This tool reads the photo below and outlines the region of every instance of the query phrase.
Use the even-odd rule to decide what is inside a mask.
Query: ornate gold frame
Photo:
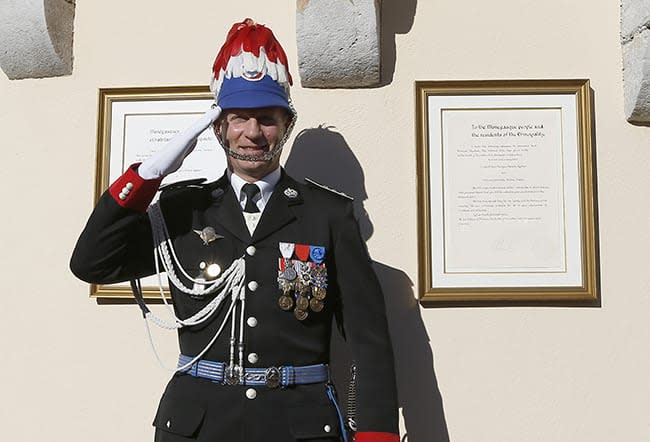
[[[593,181],[594,170],[592,146],[592,115],[591,92],[588,80],[580,79],[563,80],[495,80],[473,81],[415,81],[417,166],[419,299],[423,306],[463,305],[515,305],[531,303],[545,305],[564,304],[593,305],[599,302],[598,286],[595,196]],[[428,104],[430,96],[468,96],[543,95],[573,95],[575,99],[577,145],[579,149],[578,160],[580,168],[577,185],[580,190],[581,255],[582,286],[540,287],[536,286],[514,287],[437,287],[432,277],[432,259],[430,173],[430,137],[433,131],[429,126],[429,113]]]
[[[114,103],[121,102],[167,101],[182,100],[205,100],[214,98],[208,86],[171,86],[169,87],[140,87],[118,88],[100,88],[98,95],[98,114],[94,203],[96,204],[99,198],[109,185],[111,144],[112,108]],[[112,284],[106,285],[90,284],[90,296],[97,298],[129,299],[133,296],[128,283],[124,284]],[[157,287],[143,287],[143,294],[145,298],[155,298],[160,299],[160,294]],[[168,289],[164,292],[169,296]]]

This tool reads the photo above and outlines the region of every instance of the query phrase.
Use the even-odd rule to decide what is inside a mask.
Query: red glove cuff
[[[158,179],[146,180],[138,175],[137,170],[140,163],[135,163],[128,168],[109,188],[109,192],[114,199],[120,206],[141,212],[145,212],[153,199],[160,185],[162,178]]]
[[[355,436],[355,442],[400,442],[400,438],[398,434],[383,432],[357,432]]]

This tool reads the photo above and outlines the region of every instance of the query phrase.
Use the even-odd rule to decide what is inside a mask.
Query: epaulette
[[[304,180],[308,183],[317,187],[321,188],[330,192],[348,199],[353,201],[355,199],[354,198],[344,193],[337,190],[331,188],[325,185],[319,183],[309,178],[305,177]]]
[[[192,179],[175,182],[163,185],[159,189],[159,191],[167,191],[187,187],[202,187],[200,185],[207,181],[207,178],[195,178],[197,179]]]
[[[207,178],[199,178],[197,179],[190,179],[167,184],[160,187],[160,201],[164,201],[168,204],[196,204],[197,198],[200,198],[207,193],[202,191],[206,189],[205,182]]]

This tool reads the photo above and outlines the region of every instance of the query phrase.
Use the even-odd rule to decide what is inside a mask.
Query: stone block
[[[635,124],[650,124],[650,0],[623,0],[621,16],[621,36],[623,59],[624,101],[624,108],[627,120]]]
[[[73,0],[0,0],[0,66],[9,79],[39,78],[69,75],[72,71],[73,22],[74,18],[75,4]]]
[[[650,0],[622,0],[621,9],[621,34],[624,36],[628,36],[634,33],[639,28],[650,23]]]
[[[380,0],[297,0],[297,40],[299,72],[302,86],[316,88],[345,88],[366,87],[378,84],[380,80]]]

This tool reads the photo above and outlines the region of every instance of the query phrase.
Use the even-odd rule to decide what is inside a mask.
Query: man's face
[[[245,109],[232,109],[226,110],[224,115],[215,123],[215,132],[222,140],[225,145],[232,151],[239,154],[256,157],[261,157],[273,149],[282,138],[286,130],[289,119],[287,112],[281,107],[268,107],[267,108]],[[279,154],[269,161],[254,161],[242,160],[228,156],[228,162],[230,170],[249,182],[261,179],[279,166],[280,156]]]

